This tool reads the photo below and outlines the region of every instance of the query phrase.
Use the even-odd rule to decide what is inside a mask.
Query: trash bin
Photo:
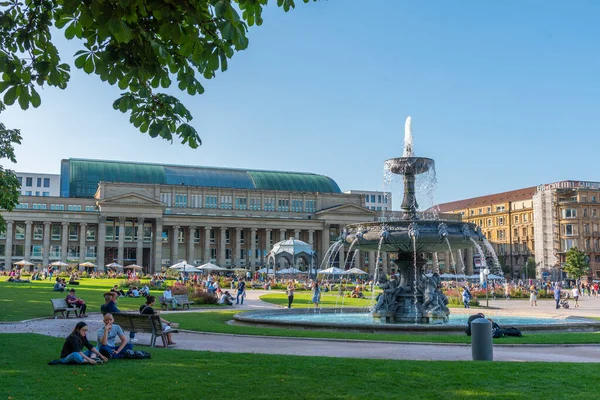
[[[471,321],[472,356],[472,360],[493,361],[493,348],[492,327],[492,323],[488,320],[484,318],[479,318]]]

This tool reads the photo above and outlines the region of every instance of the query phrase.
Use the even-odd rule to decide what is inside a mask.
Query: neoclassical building
[[[61,162],[60,197],[21,196],[19,205],[11,212],[1,212],[7,223],[7,229],[0,237],[0,263],[8,265],[23,258],[39,266],[58,261],[74,264],[90,261],[101,271],[106,263],[117,262],[123,265],[135,263],[144,267],[147,272],[153,272],[182,260],[198,265],[209,261],[222,266],[249,267],[252,271],[266,263],[266,255],[274,243],[293,237],[313,245],[321,264],[329,246],[338,238],[345,224],[376,220],[378,213],[367,208],[364,195],[342,193],[336,182],[328,177],[310,173],[250,170],[78,159],[68,159]],[[345,266],[353,257],[354,265],[373,272],[376,264],[374,252],[358,252],[348,256],[342,249],[335,259],[335,266]],[[389,260],[385,255],[379,264],[383,271],[389,272]]]

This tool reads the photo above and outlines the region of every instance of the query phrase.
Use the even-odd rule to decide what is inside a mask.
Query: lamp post
[[[490,270],[486,267],[483,271],[485,281],[486,297],[486,307],[489,307],[488,288],[488,275],[490,274]]]

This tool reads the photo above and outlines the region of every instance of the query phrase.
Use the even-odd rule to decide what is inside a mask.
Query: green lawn
[[[99,365],[49,366],[45,363],[59,355],[63,340],[39,335],[1,334],[0,339],[0,397],[7,399],[104,399],[108,397],[166,399],[211,398],[224,396],[248,399],[372,399],[376,398],[433,399],[498,399],[507,400],[536,398],[567,399],[594,398],[598,389],[593,385],[578,385],[573,389],[574,373],[578,382],[594,382],[597,376],[597,364],[479,362],[461,361],[446,362],[381,360],[222,353],[156,349],[147,349],[153,355],[151,360],[118,360]]]
[[[325,307],[341,307],[342,305],[345,307],[361,307],[368,308],[373,306],[374,302],[370,297],[362,299],[345,297],[341,297],[336,293],[329,292],[327,293],[322,293],[320,306]],[[270,303],[287,307],[288,301],[287,295],[282,292],[277,293],[271,293],[260,296],[260,300]],[[308,307],[313,305],[312,301],[312,292],[295,292],[293,307]]]
[[[65,298],[71,288],[76,288],[76,295],[86,301],[88,312],[99,312],[104,300],[103,293],[109,290],[115,284],[119,284],[122,280],[114,279],[82,279],[80,285],[76,286],[67,285],[66,291],[62,293],[52,291],[54,281],[34,281],[30,283],[12,283],[4,281],[0,282],[0,322],[17,321],[41,317],[52,317],[52,307],[50,299],[55,298]],[[145,298],[129,298],[119,297],[117,306],[121,311],[136,310],[144,303]],[[151,290],[151,294],[159,296],[160,292]]]
[[[228,323],[238,311],[230,310],[201,313],[185,313],[169,314],[168,320],[179,323],[182,329],[205,332],[218,333],[289,337],[321,338],[367,340],[374,340],[404,342],[453,343],[470,343],[470,337],[463,334],[459,335],[398,334],[376,333],[365,333],[338,331],[328,331],[304,329],[295,329],[260,327],[240,325],[232,325]],[[525,333],[524,337],[507,337],[494,339],[494,344],[596,344],[600,342],[600,332],[572,332],[570,333],[539,333],[531,334]]]

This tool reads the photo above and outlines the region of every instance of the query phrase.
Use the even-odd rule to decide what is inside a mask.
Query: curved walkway
[[[177,349],[189,350],[240,353],[253,353],[310,356],[347,357],[382,359],[423,360],[471,360],[471,350],[470,345],[397,343],[385,342],[321,339],[291,338],[218,334],[184,331],[176,335]],[[585,362],[600,362],[600,345],[495,345],[494,350],[494,360],[499,361]],[[0,333],[35,333],[58,337],[66,337],[74,327],[75,319],[41,319],[16,323],[0,324]],[[237,309],[252,310],[278,307],[258,300],[263,291],[249,291],[245,305]],[[516,313],[526,313],[529,303],[519,300],[512,301],[495,301],[489,305]],[[564,311],[577,315],[600,315],[600,299],[588,299],[581,306],[590,305],[587,310],[581,308],[571,313],[567,310],[554,310],[557,314],[564,316]],[[553,302],[549,301],[540,301],[536,313],[547,315],[553,311]],[[94,314],[86,319],[93,333],[101,326],[101,314]],[[149,335],[139,334],[140,343],[149,343]],[[197,312],[213,311],[213,309],[204,309]],[[494,314],[491,309],[487,314]]]

